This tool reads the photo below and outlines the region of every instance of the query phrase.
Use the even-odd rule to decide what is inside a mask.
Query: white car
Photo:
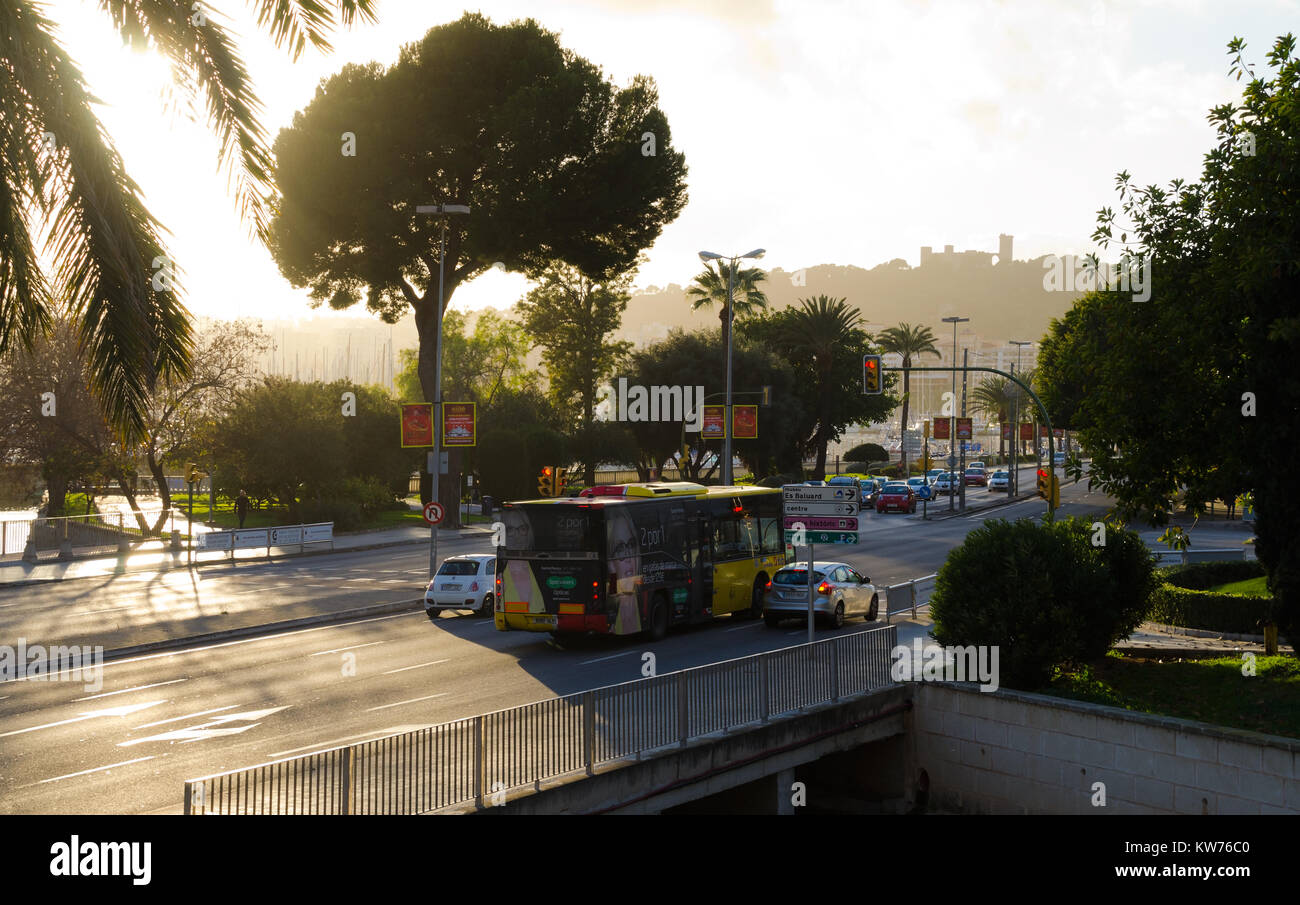
[[[1009,491],[1010,479],[1010,475],[1008,471],[1002,470],[997,470],[989,478],[987,487],[988,491]]]
[[[449,557],[442,563],[434,577],[428,584],[424,597],[424,605],[427,615],[431,620],[437,618],[440,610],[447,609],[473,610],[484,616],[492,616],[494,610],[495,554],[464,554]]]

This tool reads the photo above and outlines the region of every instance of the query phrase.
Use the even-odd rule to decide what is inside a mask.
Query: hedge
[[[1164,569],[1159,573],[1162,583],[1152,595],[1148,621],[1188,628],[1239,634],[1258,634],[1262,623],[1272,617],[1274,599],[1206,591],[1210,587],[1229,582],[1244,580],[1264,574],[1263,565],[1257,561],[1227,561],[1198,563]]]

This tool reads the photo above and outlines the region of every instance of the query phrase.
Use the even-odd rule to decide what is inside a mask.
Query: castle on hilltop
[[[936,254],[931,246],[921,246],[920,251],[920,268],[933,265],[957,268],[986,267],[994,266],[994,253],[975,250],[956,252],[953,245],[945,245],[942,252]],[[1013,235],[999,234],[999,250],[996,256],[998,265],[1010,263],[1012,258]]]

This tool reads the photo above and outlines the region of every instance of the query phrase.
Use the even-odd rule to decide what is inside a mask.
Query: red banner
[[[968,440],[972,438],[973,426],[973,419],[969,418],[956,418],[956,438],[960,440]]]
[[[757,437],[758,405],[733,405],[733,431],[732,435],[734,439],[753,439]]]
[[[442,446],[447,447],[472,447],[476,445],[476,405],[472,402],[443,402],[442,407]]]
[[[432,403],[403,403],[401,407],[401,444],[402,448],[415,447],[432,447],[433,440]]]
[[[1022,423],[1020,426],[1020,439],[1023,441],[1032,441],[1033,437],[1033,427],[1032,423]]]
[[[703,409],[703,421],[701,433],[701,439],[721,439],[726,437],[725,414],[725,405],[705,405]]]
[[[950,439],[950,428],[951,418],[935,418],[933,439],[946,440]]]

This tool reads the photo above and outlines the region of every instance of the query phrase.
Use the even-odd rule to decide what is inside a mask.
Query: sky
[[[531,0],[470,6],[499,24],[531,16],[621,86],[638,73],[655,78],[676,147],[686,155],[689,204],[649,250],[636,285],[687,284],[699,270],[698,250],[736,255],[763,246],[763,266],[795,270],[824,263],[868,267],[899,257],[916,266],[921,245],[996,252],[999,232],[1015,235],[1015,258],[1089,251],[1098,208],[1118,205],[1114,175],[1126,169],[1140,185],[1196,178],[1214,135],[1205,117],[1212,106],[1239,99],[1242,85],[1228,77],[1227,41],[1240,35],[1260,75],[1273,39],[1300,24],[1300,0],[1247,0],[1230,4],[1192,0],[955,0],[951,2],[864,2],[860,0]],[[296,319],[326,313],[281,277],[269,253],[252,239],[217,168],[217,143],[203,123],[168,105],[169,67],[157,54],[126,50],[96,1],[56,0],[44,8],[102,104],[100,115],[153,212],[170,231],[169,246],[184,275],[187,307],[198,316]],[[261,33],[242,1],[208,4],[234,32],[264,108],[262,121],[272,139],[311,98],[319,81],[349,62],[394,62],[401,47],[435,26],[458,19],[468,7],[438,0],[380,0],[377,23],[334,34],[328,56],[309,49],[295,62]],[[454,308],[509,307],[529,288],[522,276],[489,272],[456,292]]]

